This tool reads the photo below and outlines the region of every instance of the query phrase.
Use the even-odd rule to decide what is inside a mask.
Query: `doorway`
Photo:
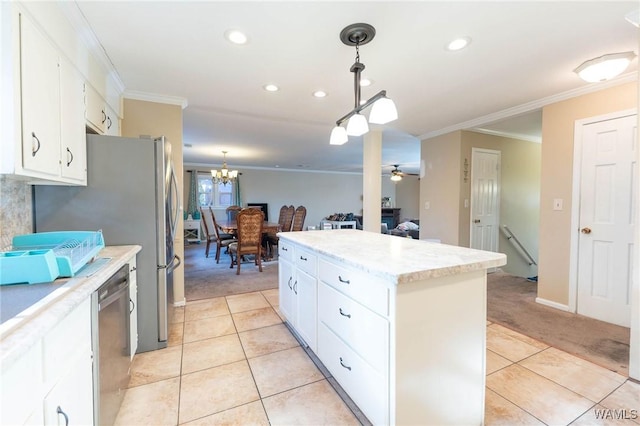
[[[574,238],[576,253],[572,266],[576,278],[572,298],[575,302],[574,311],[582,315],[626,327],[630,327],[632,274],[634,250],[634,226],[637,202],[637,139],[637,113],[628,111],[584,120],[576,121],[574,171],[574,205],[578,206],[574,214]]]
[[[497,252],[498,248],[500,205],[500,176],[501,152],[496,150],[472,148],[471,173],[470,247],[476,249]]]

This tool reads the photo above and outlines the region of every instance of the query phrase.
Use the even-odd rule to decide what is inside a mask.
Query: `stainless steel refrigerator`
[[[168,326],[173,309],[173,271],[181,262],[174,252],[174,240],[179,211],[179,190],[171,158],[171,145],[162,137],[155,139],[87,135],[87,159],[88,183],[86,187],[52,186],[35,186],[34,195],[35,232],[63,230],[102,230],[106,245],[120,245],[137,244],[143,246],[137,257],[138,315],[138,353],[167,347]]]

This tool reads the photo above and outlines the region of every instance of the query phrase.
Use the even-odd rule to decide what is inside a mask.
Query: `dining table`
[[[223,220],[221,221],[217,221],[217,225],[222,232],[233,235],[237,235],[237,220]],[[281,225],[276,222],[272,222],[264,221],[262,231],[263,235],[269,233],[278,233],[281,229]],[[268,247],[264,247],[262,254],[263,260],[268,260],[273,259],[273,253],[271,253]],[[264,245],[264,237],[263,240],[263,247]]]

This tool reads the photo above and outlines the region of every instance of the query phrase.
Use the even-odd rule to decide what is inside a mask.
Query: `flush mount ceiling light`
[[[378,124],[385,124],[398,118],[396,107],[392,100],[386,97],[386,91],[382,90],[365,102],[361,102],[361,74],[366,66],[360,62],[359,47],[371,41],[375,35],[375,27],[365,23],[357,23],[345,27],[340,34],[341,41],[348,46],[356,46],[356,60],[349,70],[354,74],[354,90],[355,98],[353,110],[336,121],[336,125],[331,132],[330,145],[342,145],[348,141],[348,135],[355,136],[361,136],[369,131],[367,120],[361,113],[365,108],[372,106],[368,122]],[[341,125],[348,120],[346,129]]]
[[[586,61],[574,70],[582,79],[588,82],[596,82],[605,81],[613,78],[624,72],[630,63],[636,56],[633,51],[618,53],[608,54]]]
[[[237,178],[238,174],[238,170],[229,170],[227,166],[226,159],[226,155],[227,151],[223,151],[223,164],[221,170],[217,170],[213,169],[211,172],[213,184],[217,184],[221,183],[225,185],[229,182],[234,182]]]
[[[314,91],[312,95],[317,98],[323,98],[327,96],[327,94],[326,92],[321,90],[316,90],[318,91]]]
[[[279,88],[277,85],[273,84],[267,84],[263,86],[263,88],[264,90],[270,92],[276,92],[280,89]]]

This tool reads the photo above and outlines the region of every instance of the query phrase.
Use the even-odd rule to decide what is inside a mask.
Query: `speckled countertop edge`
[[[498,267],[506,264],[506,254],[478,250],[389,235],[350,229],[322,230],[278,233],[279,238],[299,245],[347,265],[384,279],[394,284],[400,284]]]
[[[49,295],[15,317],[0,325],[0,366],[3,371],[9,367],[23,354],[65,317],[85,300],[133,256],[141,250],[141,246],[135,245],[109,246],[100,251],[96,258],[110,258],[111,260],[89,277],[75,277],[70,279]]]

